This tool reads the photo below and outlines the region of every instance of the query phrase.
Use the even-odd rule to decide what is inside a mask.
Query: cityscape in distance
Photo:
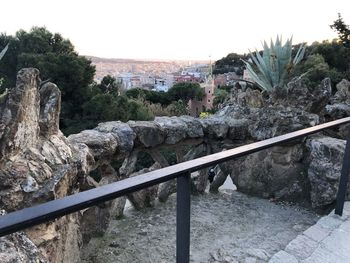
[[[185,81],[195,81],[199,82],[203,81],[209,72],[210,64],[210,60],[199,60],[193,61],[173,60],[129,59],[107,58],[103,58],[92,56],[85,56],[92,61],[92,64],[96,66],[95,81],[100,82],[104,76],[109,75],[114,77],[121,83],[123,88],[128,89],[137,87],[142,88],[150,88],[160,91],[166,91],[171,87],[174,82]]]

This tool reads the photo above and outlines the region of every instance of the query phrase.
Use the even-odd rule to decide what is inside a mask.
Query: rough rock
[[[303,151],[301,145],[294,145],[292,146],[277,146],[267,150],[265,150],[228,162],[229,169],[231,172],[231,177],[238,190],[247,193],[266,198],[270,198],[275,197],[277,193],[280,193],[280,199],[296,200],[301,199],[303,190],[306,190],[303,185],[305,181],[304,167],[302,163]],[[294,188],[296,192],[288,192]],[[285,195],[281,195],[281,191],[285,191]],[[300,187],[294,187],[296,183]]]
[[[0,261],[3,263],[21,263],[25,262],[32,263],[44,263],[48,262],[41,254],[35,244],[24,234],[24,233],[20,232],[9,235],[5,237],[0,237]]]
[[[100,132],[96,130],[85,130],[78,134],[69,135],[68,139],[71,144],[82,143],[86,144],[88,146],[96,160],[99,160],[103,158],[112,156],[115,152],[118,144],[116,138],[110,133],[106,133]]]
[[[43,136],[49,136],[53,134],[56,134],[60,132],[59,127],[59,117],[61,109],[60,110],[61,104],[61,93],[59,89],[54,83],[48,82],[43,85],[40,89],[40,113],[39,118],[40,134]]]
[[[319,138],[308,139],[306,145],[309,151],[308,162],[308,176],[311,186],[311,203],[314,208],[323,208],[335,201],[339,183],[340,173],[343,161],[343,157],[345,149],[345,141],[339,139],[328,137],[323,137]],[[350,188],[348,185],[348,194],[347,199],[349,199]]]
[[[344,79],[336,85],[337,92],[335,94],[331,101],[348,103],[350,102],[350,81]]]
[[[18,72],[16,83],[16,87],[10,90],[3,109],[2,108],[0,123],[0,158],[3,158],[7,155],[19,153],[21,149],[29,148],[34,146],[38,139],[39,133],[39,127],[38,123],[39,119],[39,109],[40,98],[38,90],[39,76],[39,71],[36,69],[23,69]]]
[[[251,137],[256,140],[262,140],[281,135],[294,131],[298,130],[319,124],[319,117],[318,115],[306,112],[300,109],[280,106],[266,107],[255,116],[255,121],[249,127],[249,132]]]
[[[187,131],[186,131],[188,139],[189,138],[200,138],[204,136],[203,128],[202,127],[201,122],[197,119],[193,117],[189,116],[180,116],[179,119],[187,125]]]
[[[175,117],[155,117],[155,118],[154,122],[164,131],[166,135],[165,142],[167,144],[175,144],[186,138],[187,134],[189,133],[188,131],[187,124],[179,118]]]
[[[327,116],[328,118],[329,116],[329,120],[335,120],[346,117],[350,116],[350,106],[349,104],[341,103],[334,103],[336,104],[328,105],[325,108],[325,112]]]
[[[162,149],[176,154],[177,163],[251,142],[269,138],[318,124],[328,118],[335,118],[349,116],[348,102],[349,86],[345,81],[338,85],[337,97],[330,99],[331,93],[329,80],[325,79],[317,89],[306,88],[302,81],[296,80],[289,84],[286,90],[276,90],[267,101],[264,94],[256,90],[234,91],[232,102],[216,114],[205,119],[196,119],[188,116],[174,117],[158,117],[153,121],[131,121],[124,123],[118,121],[102,123],[92,130],[87,130],[65,138],[59,129],[60,91],[53,83],[47,83],[40,88],[39,72],[35,69],[23,69],[18,74],[16,86],[4,97],[0,107],[0,208],[10,211],[44,202],[167,166],[169,162],[162,153]],[[344,141],[330,138],[325,139],[312,137],[306,144],[301,140],[266,150],[222,164],[210,190],[215,191],[224,181],[229,174],[240,191],[264,197],[291,200],[306,200],[311,192],[311,201],[314,207],[325,207],[333,202],[339,176],[341,157],[344,151]],[[41,254],[50,262],[79,262],[77,250],[93,236],[103,232],[112,216],[122,216],[126,199],[124,197],[56,220],[27,230],[26,233]],[[153,205],[157,197],[164,200],[175,190],[174,180],[160,186],[156,186],[128,195],[129,199],[137,209]],[[203,169],[192,176],[193,191],[203,193],[207,185],[207,170]],[[138,152],[147,152],[154,161],[154,165],[136,172]],[[264,254],[258,252],[251,256],[251,261]],[[221,258],[214,258],[215,262],[224,262],[226,254]],[[19,261],[24,258],[18,253]]]
[[[163,130],[157,125],[153,122],[139,121],[130,121],[129,120],[128,125],[132,128],[136,135],[136,142],[138,145],[142,145],[146,147],[154,147],[163,143],[165,139],[165,134]]]
[[[158,189],[158,185],[150,187],[138,191],[127,195],[128,198],[132,204],[136,209],[141,209],[145,207],[152,207],[154,204],[154,202],[157,197]],[[131,177],[146,173],[157,169],[161,168],[159,164],[155,163],[152,167],[143,169],[137,172],[130,175]]]
[[[200,119],[204,132],[204,134],[210,138],[221,139],[226,137],[228,132],[229,127],[225,120],[214,116],[211,116],[206,118]]]
[[[263,107],[265,103],[262,95],[260,91],[256,90],[253,90],[249,88],[246,91],[240,92],[237,94],[237,101],[238,105],[245,107],[254,108],[259,108]]]
[[[245,140],[249,139],[250,135],[248,131],[248,127],[250,123],[250,121],[246,119],[236,119],[228,118],[230,119],[226,119],[226,123],[228,124],[229,128],[228,136],[227,137],[232,140]]]
[[[106,133],[111,133],[116,138],[118,145],[118,149],[120,153],[128,153],[133,150],[134,144],[134,140],[136,136],[136,135],[129,125],[121,122],[119,121],[114,121],[112,122],[106,122],[98,124],[98,127],[95,128],[95,130]]]
[[[298,78],[293,80],[287,84],[287,89],[283,89],[279,88],[275,89],[271,96],[271,100],[273,104],[278,104],[291,107],[299,108],[307,112],[313,113],[320,114],[324,108],[328,103],[332,94],[331,82],[329,78],[324,79],[321,84],[314,88],[309,86],[305,84],[302,78]]]
[[[73,160],[71,149],[66,139],[59,130],[60,91],[53,83],[46,83],[39,92],[39,71],[35,69],[23,69],[18,72],[16,86],[9,90],[8,94],[1,106],[0,119],[0,171],[0,208],[12,211],[68,195],[77,190],[77,167]],[[11,244],[15,244],[17,253],[11,253],[11,262],[37,262],[34,255],[38,250],[50,262],[62,262],[64,258],[71,257],[73,262],[79,261],[73,254],[73,250],[77,251],[79,247],[79,231],[76,227],[76,214],[60,219],[48,224],[51,230],[46,225],[42,226],[43,230],[40,236],[37,231],[26,230],[27,237],[34,243],[27,242],[27,238],[19,233],[7,237],[10,251]],[[76,245],[70,245],[71,250],[66,246],[71,243]],[[58,241],[52,237],[60,237]]]

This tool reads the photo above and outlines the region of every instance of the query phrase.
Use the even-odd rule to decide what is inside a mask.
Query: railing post
[[[190,173],[186,173],[177,178],[177,205],[176,228],[176,263],[189,263],[190,243],[190,192],[191,188],[190,181]]]
[[[338,190],[336,202],[335,214],[342,216],[345,199],[347,190],[348,181],[350,170],[350,128],[349,126],[348,132],[346,146],[343,161],[340,180]]]

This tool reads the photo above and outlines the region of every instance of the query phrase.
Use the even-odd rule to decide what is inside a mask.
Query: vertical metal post
[[[190,173],[186,173],[181,176],[177,178],[177,205],[176,228],[176,263],[189,263],[190,243],[190,192],[191,188],[190,181]]]
[[[344,203],[346,195],[347,190],[348,180],[350,172],[350,126],[349,128],[347,138],[346,146],[344,155],[342,168],[338,191],[337,196],[335,212],[336,215],[342,216],[343,212]]]

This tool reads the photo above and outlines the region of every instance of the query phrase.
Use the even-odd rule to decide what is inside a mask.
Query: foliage
[[[220,104],[221,104],[226,101],[227,97],[229,93],[228,92],[225,88],[217,88],[214,93],[215,97],[213,103],[213,107],[215,108]]]
[[[291,77],[299,76],[299,75],[303,74],[305,79],[309,81],[311,86],[315,86],[320,83],[318,82],[328,76],[331,80],[333,86],[339,82],[344,78],[346,79],[350,79],[350,49],[345,47],[340,43],[336,39],[332,41],[324,41],[320,43],[316,42],[311,45],[307,47],[306,53],[308,54],[307,58],[300,63],[296,68]]]
[[[330,25],[331,28],[335,31],[336,31],[343,46],[347,48],[350,48],[350,30],[349,26],[345,24],[342,18],[340,13],[338,13],[338,19],[334,21],[332,25]]]
[[[327,77],[331,77],[332,73],[329,66],[326,62],[323,56],[319,54],[314,54],[309,56],[308,56],[304,63],[302,63],[296,67],[295,74],[298,75],[302,75],[303,79],[307,81],[307,85],[311,87],[316,87],[323,79]]]
[[[201,112],[199,116],[201,118],[206,118],[210,116],[212,114],[208,112]]]
[[[244,65],[244,64],[243,60],[247,60],[248,59],[248,55],[244,54],[245,55],[241,55],[234,53],[230,53],[225,57],[215,62],[214,68],[213,70],[213,74],[221,74],[230,72],[234,72],[238,75],[243,75]]]
[[[91,65],[91,61],[82,56],[80,56],[74,51],[74,47],[69,40],[65,39],[58,33],[53,34],[43,27],[34,27],[28,32],[20,29],[15,36],[8,36],[5,34],[0,35],[0,47],[5,46],[5,43],[9,43],[7,54],[0,62],[0,78],[4,77],[4,84],[2,88],[10,88],[15,85],[16,75],[19,69],[26,67],[34,67],[40,70],[42,79],[49,79],[56,84],[61,89],[62,97],[61,127],[66,134],[66,130],[71,128],[72,123],[77,126],[83,110],[82,105],[91,98],[90,86],[93,82],[95,67]]]
[[[150,120],[154,117],[151,113],[147,108],[143,106],[141,102],[134,100],[130,100],[124,96],[116,96],[112,94],[100,94],[96,95],[90,100],[83,105],[83,111],[82,118],[84,122],[88,126],[84,129],[96,127],[99,122],[119,120],[125,122],[129,120]]]
[[[109,94],[114,94],[118,95],[119,89],[120,88],[118,82],[117,84],[116,78],[112,77],[111,75],[107,75],[106,77],[105,75],[101,81],[101,83],[96,85],[102,93]]]
[[[335,40],[331,41],[324,41],[320,43],[316,42],[311,45],[310,48],[310,53],[313,54],[321,54],[324,58],[327,63],[331,68],[335,68],[338,71],[343,72],[350,69],[350,49],[346,48]]]
[[[263,55],[261,55],[256,49],[255,56],[252,52],[251,57],[254,63],[254,64],[244,61],[248,71],[255,82],[259,85],[262,90],[270,91],[276,87],[283,87],[287,78],[288,74],[290,74],[295,65],[299,63],[303,57],[305,50],[303,46],[300,47],[296,55],[292,61],[292,38],[288,39],[284,45],[282,45],[282,37],[277,37],[276,42],[271,41],[270,48],[264,40],[263,48],[264,46]]]
[[[159,104],[158,103],[164,106],[170,105],[171,101],[167,92],[163,92],[151,91],[139,88],[135,88],[133,89],[127,90],[125,93],[126,96],[130,98],[138,99],[140,98],[148,101],[155,104]]]
[[[169,116],[175,116],[188,115],[189,113],[187,108],[187,104],[183,101],[182,100],[178,100],[171,103],[166,109],[169,113],[168,117]]]
[[[205,95],[204,90],[198,83],[186,82],[181,82],[173,85],[173,87],[169,89],[168,93],[169,97],[172,101],[176,101],[181,100],[187,103],[190,99],[194,99],[201,100],[204,96]]]

